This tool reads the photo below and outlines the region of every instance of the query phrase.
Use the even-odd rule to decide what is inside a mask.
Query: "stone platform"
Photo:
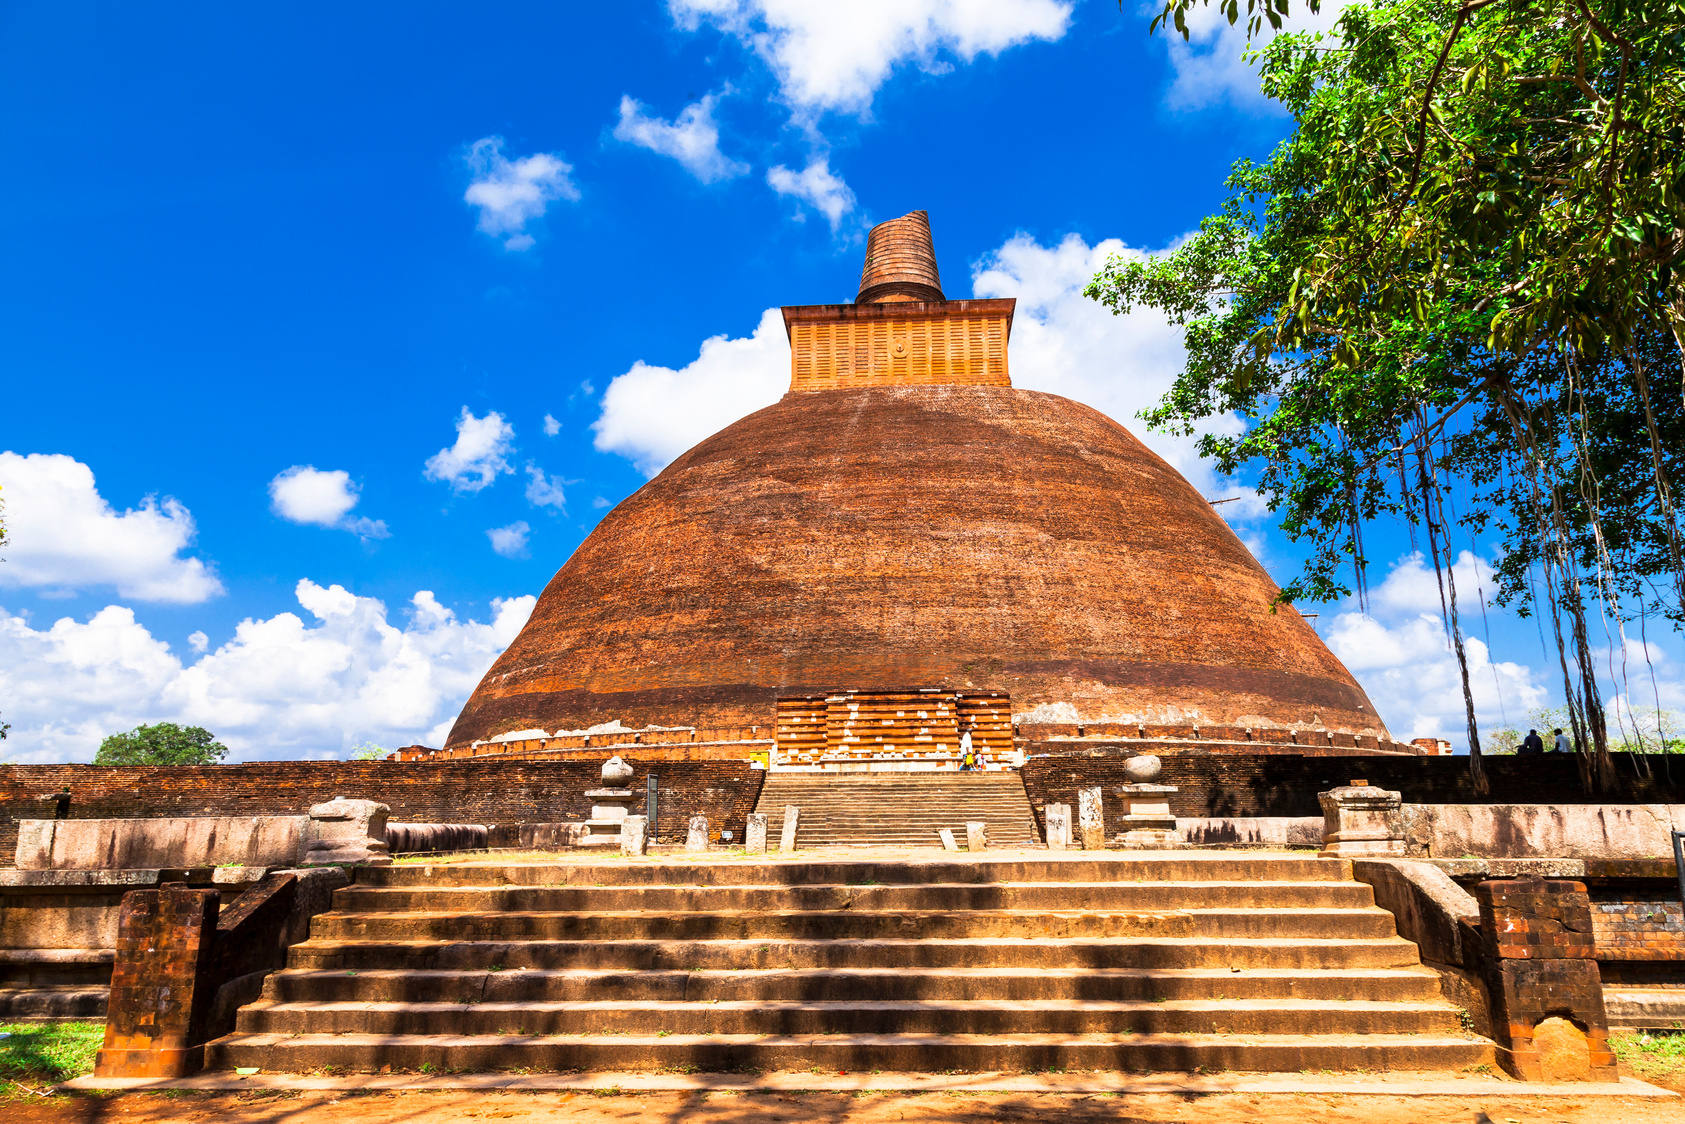
[[[1492,1043],[1460,1031],[1456,1010],[1345,860],[1285,855],[1025,853],[936,859],[628,860],[527,865],[445,864],[363,869],[266,984],[262,1000],[240,1010],[237,1032],[206,1047],[211,1069],[257,1066],[266,1071],[415,1069],[564,1071],[799,1069],[988,1072],[1047,1070],[1455,1071],[1494,1062]]]

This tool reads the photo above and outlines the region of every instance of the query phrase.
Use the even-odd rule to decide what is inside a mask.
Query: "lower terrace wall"
[[[1180,786],[1170,798],[1171,810],[1177,817],[1321,817],[1317,794],[1356,779],[1400,792],[1406,804],[1592,804],[1685,803],[1685,756],[1644,755],[1651,774],[1648,779],[1628,754],[1615,755],[1617,782],[1612,792],[1590,794],[1582,788],[1576,757],[1567,754],[1485,757],[1490,792],[1477,795],[1469,778],[1467,757],[1411,756],[1315,756],[1275,753],[1165,754],[1158,783]],[[1124,827],[1110,822],[1125,811],[1111,789],[1129,782],[1123,770],[1129,754],[1121,750],[1031,755],[1021,772],[1039,822],[1046,803],[1077,804],[1076,790],[1097,785],[1104,789],[1108,837]]]
[[[301,815],[311,806],[338,797],[374,799],[391,806],[390,820],[414,823],[496,824],[555,822],[589,819],[591,804],[584,791],[601,787],[600,769],[608,754],[590,759],[526,760],[491,757],[431,762],[293,761],[181,767],[102,767],[87,765],[0,765],[0,866],[14,865],[19,820],[53,818],[55,802],[45,797],[69,787],[68,818]],[[741,838],[766,774],[746,761],[644,761],[624,749],[619,755],[636,770],[628,786],[643,791],[649,771],[657,773],[659,788],[658,838],[663,841],[683,840],[689,815],[706,814],[713,834],[725,826]]]

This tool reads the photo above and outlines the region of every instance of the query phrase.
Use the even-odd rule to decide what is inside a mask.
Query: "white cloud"
[[[790,353],[780,309],[767,309],[751,337],[732,339],[720,334],[703,342],[698,358],[679,370],[636,362],[630,370],[614,379],[603,393],[600,416],[592,426],[597,450],[623,455],[650,478],[692,445],[749,413],[776,402],[788,388]]]
[[[425,478],[448,483],[459,493],[480,491],[495,482],[497,475],[515,472],[507,458],[513,450],[514,429],[499,412],[492,411],[483,417],[477,417],[464,405],[456,424],[457,438],[451,447],[442,449],[425,463]]]
[[[560,421],[547,413],[544,416],[542,425],[545,435],[553,437],[560,433],[561,425]]]
[[[555,155],[543,152],[511,161],[502,154],[503,137],[489,136],[474,142],[464,159],[475,176],[464,194],[464,200],[480,209],[478,229],[495,237],[505,237],[504,248],[519,251],[531,248],[535,239],[525,231],[527,223],[542,216],[550,203],[558,199],[578,200],[581,194],[570,178],[573,167]]]
[[[366,538],[384,538],[390,535],[383,521],[360,518],[353,520],[345,518],[359,501],[360,486],[351,481],[348,473],[342,470],[320,471],[309,465],[295,465],[278,474],[269,484],[272,510],[283,518],[295,523],[347,530]]]
[[[848,3],[815,3],[810,0],[669,0],[676,25],[691,30],[705,21],[738,38],[765,61],[778,79],[784,99],[801,116],[811,119],[826,110],[862,114],[869,110],[873,96],[897,66],[908,61],[932,73],[946,68],[944,53],[965,62],[1035,40],[1057,41],[1068,29],[1072,5],[1064,0],[852,0]]]
[[[1140,309],[1119,317],[1081,292],[1112,253],[1144,259],[1147,255],[1111,238],[1090,246],[1075,233],[1048,247],[1020,232],[974,265],[973,286],[975,297],[1016,297],[1018,302],[1010,341],[1009,360],[1012,382],[1018,387],[1055,393],[1080,401],[1109,415],[1189,478],[1210,499],[1240,496],[1240,502],[1219,505],[1218,512],[1235,523],[1257,518],[1265,512],[1252,490],[1219,478],[1198,454],[1196,437],[1175,437],[1151,431],[1135,416],[1143,409],[1158,403],[1184,365],[1183,332],[1155,311]],[[1225,417],[1210,420],[1210,431],[1239,433],[1239,419]]]
[[[486,533],[494,551],[501,556],[512,559],[526,556],[530,530],[529,524],[524,521],[517,521],[504,527],[489,529]]]
[[[613,135],[620,140],[675,159],[703,184],[739,177],[750,169],[748,164],[726,157],[719,148],[719,128],[713,117],[713,110],[719,95],[710,94],[685,108],[673,122],[646,113],[644,104],[629,96],[623,96],[619,108],[620,118]]]
[[[566,506],[563,482],[560,478],[546,475],[542,469],[530,464],[526,470],[529,476],[529,482],[525,492],[526,500],[535,506],[554,508],[557,512],[565,514]]]
[[[1198,455],[1195,438],[1169,437],[1148,431],[1134,414],[1159,400],[1183,365],[1182,333],[1152,311],[1139,311],[1118,318],[1081,292],[1110,253],[1140,254],[1114,239],[1090,246],[1075,234],[1050,247],[1020,233],[986,256],[975,267],[975,296],[1018,298],[1010,350],[1013,385],[1061,394],[1106,412],[1186,475],[1211,498],[1242,497],[1216,509],[1232,522],[1247,522],[1266,513],[1252,490],[1216,476]],[[751,338],[714,337],[703,344],[698,359],[680,370],[637,363],[604,391],[601,414],[593,426],[597,450],[623,454],[650,477],[694,444],[748,413],[777,401],[789,386],[789,349],[779,309],[767,309]],[[1214,430],[1238,432],[1238,419],[1213,420]]]
[[[382,601],[302,580],[294,592],[314,624],[291,612],[241,622],[232,640],[186,665],[121,605],[108,606],[83,623],[67,617],[40,631],[30,627],[27,618],[0,610],[0,697],[8,700],[6,719],[14,724],[6,749],[23,761],[90,760],[102,737],[144,723],[171,721],[207,727],[234,751],[231,758],[336,757],[356,741],[372,740],[385,745],[440,744],[461,706],[486,669],[516,635],[536,603],[532,595],[492,601],[492,622],[460,621],[427,590],[414,595],[408,624],[393,624]]]
[[[825,215],[833,231],[837,230],[842,218],[856,207],[856,198],[846,183],[830,171],[827,157],[814,157],[802,172],[794,172],[782,165],[774,165],[767,173],[767,183],[780,195],[793,197]]]
[[[1256,67],[1243,59],[1249,45],[1246,38],[1244,12],[1239,25],[1230,25],[1219,4],[1208,3],[1191,7],[1187,13],[1188,40],[1172,27],[1161,27],[1156,34],[1164,39],[1175,76],[1165,99],[1173,108],[1195,110],[1225,103],[1252,112],[1280,112],[1279,107],[1263,96]],[[1283,31],[1321,31],[1330,29],[1349,0],[1324,0],[1320,13],[1312,14],[1302,5],[1294,5],[1284,24]],[[1274,36],[1266,24],[1255,45],[1260,45]],[[1141,10],[1154,17],[1163,9],[1156,3]]]
[[[1459,669],[1442,624],[1437,582],[1421,554],[1401,556],[1382,583],[1370,591],[1368,614],[1349,603],[1323,631],[1327,644],[1363,685],[1393,735],[1404,740],[1420,737],[1441,737],[1466,750],[1466,716]],[[1492,660],[1484,640],[1465,634],[1464,641],[1477,720],[1483,731],[1521,721],[1529,710],[1545,705],[1549,694],[1526,664]],[[1465,624],[1479,612],[1479,589],[1492,592],[1491,564],[1464,550],[1453,568]],[[1500,748],[1487,744],[1483,734],[1483,750]]]
[[[0,588],[40,588],[44,595],[65,594],[86,587],[112,586],[123,596],[150,602],[198,603],[225,592],[214,572],[201,559],[181,556],[195,538],[195,523],[188,509],[172,497],[145,496],[138,508],[118,512],[99,494],[91,468],[67,455],[0,452],[0,479],[8,537],[6,560],[0,567]]]
[[[203,653],[208,650],[209,642],[208,635],[201,630],[197,630],[189,635],[188,642],[190,649],[197,653]]]

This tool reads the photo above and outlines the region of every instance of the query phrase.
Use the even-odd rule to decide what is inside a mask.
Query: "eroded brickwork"
[[[1616,1063],[1607,1041],[1607,1023],[1600,975],[1594,956],[1592,912],[1585,884],[1574,881],[1533,878],[1482,882],[1473,895],[1479,903],[1489,990],[1493,1006],[1493,1027],[1505,1067],[1524,1080],[1543,1080],[1546,1071],[1536,1038],[1537,1025],[1549,1018],[1564,1018],[1584,1032],[1589,1053],[1590,1079],[1616,1080]]]
[[[1277,588],[1200,492],[1111,418],[1059,396],[1005,387],[941,385],[795,393],[704,440],[608,514],[546,588],[525,628],[478,685],[446,743],[451,748],[519,729],[583,729],[614,719],[628,726],[773,727],[781,696],[922,687],[1008,691],[1021,716],[1043,706],[1072,708],[1078,718],[1133,717],[1141,721],[1329,730],[1377,738],[1386,731],[1358,684],[1299,615],[1273,611]]]
[[[193,1030],[202,1023],[211,1000],[203,967],[214,946],[219,903],[219,891],[172,886],[156,890],[131,891],[121,906],[104,1043],[97,1056],[96,1075],[110,1077],[174,1078],[196,1072],[202,1064],[203,1043],[193,1041]]]

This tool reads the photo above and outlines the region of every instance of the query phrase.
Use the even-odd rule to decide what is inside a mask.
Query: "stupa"
[[[1279,589],[1199,491],[1115,420],[1079,402],[1011,385],[1008,359],[1015,300],[946,300],[925,212],[917,211],[872,229],[856,302],[783,308],[791,349],[791,388],[779,402],[733,423],[688,451],[606,516],[549,583],[524,629],[478,685],[450,733],[447,749],[521,730],[580,730],[617,720],[627,726],[774,727],[780,701],[899,691],[994,692],[1016,715],[1057,713],[1077,722],[1139,721],[1323,730],[1388,738],[1364,690],[1298,613],[1272,604]]]

